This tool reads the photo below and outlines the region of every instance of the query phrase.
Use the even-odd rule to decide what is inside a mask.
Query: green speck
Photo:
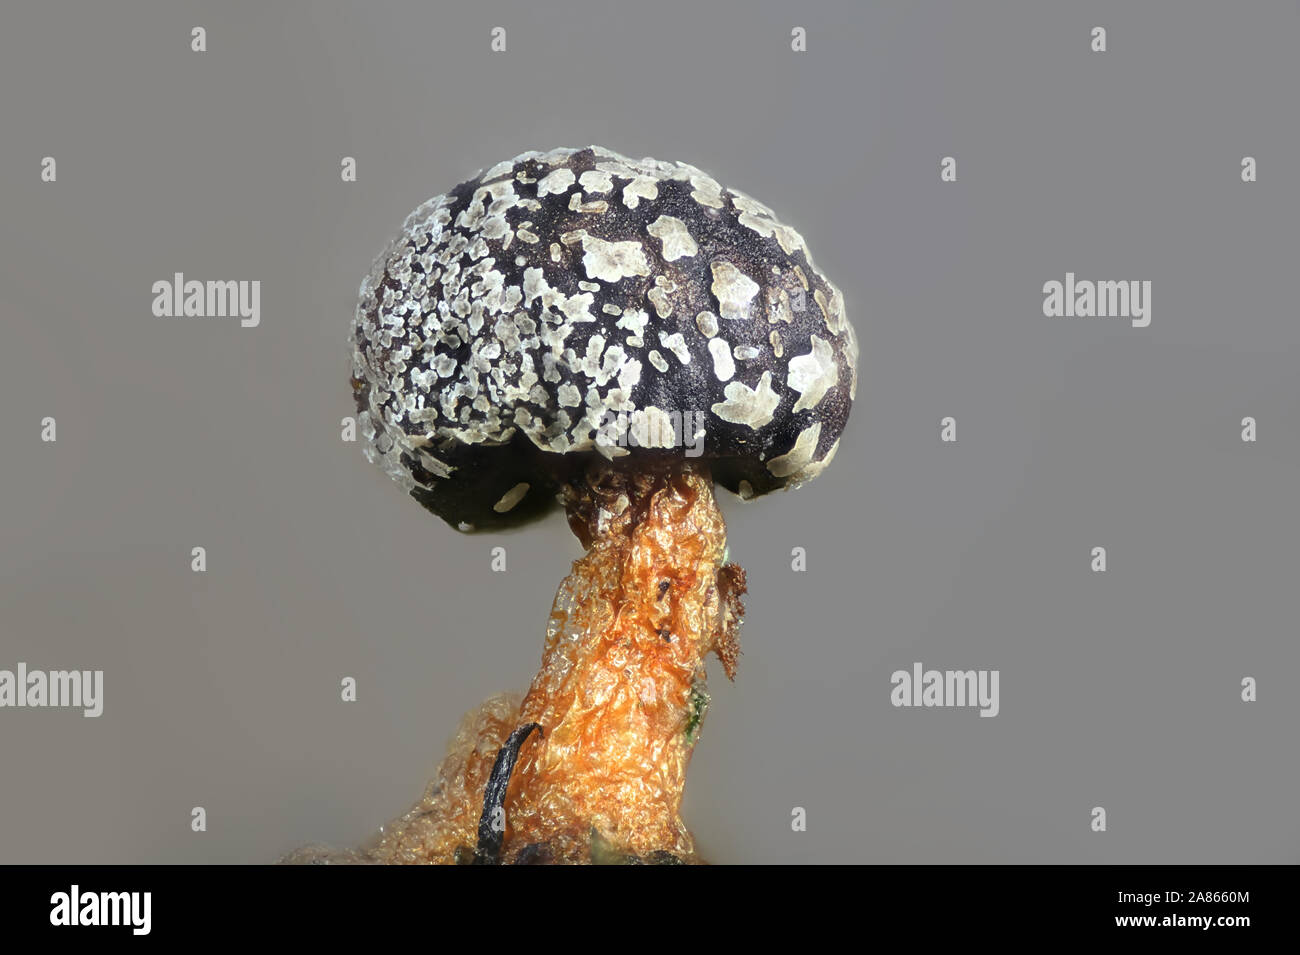
[[[688,742],[695,742],[699,728],[710,701],[709,696],[702,686],[698,685],[692,687],[687,705],[688,715],[685,730],[685,735]]]

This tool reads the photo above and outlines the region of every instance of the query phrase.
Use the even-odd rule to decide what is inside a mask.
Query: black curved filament
[[[480,818],[474,864],[481,865],[499,865],[504,835],[504,824],[494,825],[495,818],[504,819],[504,802],[510,780],[521,747],[533,730],[542,731],[539,723],[529,723],[514,730],[498,753],[491,773],[485,788],[483,810]]]

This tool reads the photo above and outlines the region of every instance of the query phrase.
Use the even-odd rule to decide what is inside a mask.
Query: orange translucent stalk
[[[365,855],[370,862],[451,862],[471,860],[483,807],[484,789],[499,750],[516,727],[535,722],[542,728],[523,742],[504,800],[501,862],[698,862],[693,838],[679,815],[686,773],[706,706],[705,656],[716,652],[730,678],[735,675],[745,573],[725,560],[725,524],[715,501],[708,467],[679,460],[635,469],[600,462],[565,489],[564,500],[571,527],[588,550],[559,588],[549,621],[542,666],[522,701],[497,696],[466,717],[424,799],[390,827]]]

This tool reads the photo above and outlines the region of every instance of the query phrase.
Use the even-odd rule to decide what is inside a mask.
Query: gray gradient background
[[[631,155],[686,160],[765,202],[804,234],[820,266],[842,289],[862,343],[858,400],[835,464],[811,487],[748,504],[726,497],[732,554],[751,575],[739,678],[733,686],[710,664],[714,702],[691,769],[684,813],[706,855],[719,862],[1295,862],[1300,855],[1297,671],[1300,421],[1296,293],[1298,15],[1295,3],[992,4],[548,3],[6,4],[0,24],[0,448],[0,667],[103,668],[106,712],[0,710],[0,862],[262,862],[306,842],[357,845],[416,800],[462,714],[496,691],[524,689],[538,665],[549,602],[579,547],[559,518],[510,536],[461,537],[424,512],[338,435],[350,406],[346,337],[360,279],[411,208],[483,168],[528,149],[598,143]],[[1001,715],[890,707],[890,672],[912,665],[1001,669]],[[1153,325],[1043,317],[1041,284],[1070,270],[1085,278],[1153,280]],[[178,270],[190,278],[262,280],[262,324],[154,318],[150,285]],[[1110,53],[1087,51],[1094,24],[1109,27]],[[958,416],[958,444],[940,445],[938,420]],[[1241,156],[1258,157],[1261,182],[1240,183]],[[957,156],[959,182],[939,183],[939,158]],[[489,53],[490,26],[508,28],[509,52]],[[1259,418],[1259,444],[1239,441],[1242,416]],[[507,546],[509,573],[490,573],[489,549]],[[1089,572],[1092,546],[1109,548],[1109,573]],[[359,679],[359,702],[339,702],[341,676]],[[810,52],[788,51],[794,24],[808,28]],[[1244,675],[1259,678],[1260,702],[1239,702]],[[209,52],[189,52],[191,26],[207,27]],[[1109,833],[1089,831],[1092,806],[1108,808]],[[358,157],[359,182],[340,182],[342,156]],[[58,443],[38,440],[44,415],[58,417]],[[208,548],[208,573],[189,571],[193,545]],[[807,807],[808,832],[790,832],[791,806]],[[794,545],[808,548],[808,573],[789,571]],[[209,831],[189,831],[193,805],[207,807]],[[39,181],[43,155],[57,158],[58,183]]]

